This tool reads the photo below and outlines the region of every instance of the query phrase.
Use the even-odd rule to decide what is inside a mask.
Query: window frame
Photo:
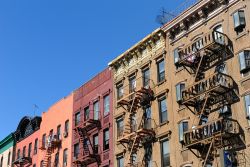
[[[74,122],[76,127],[77,126],[80,124],[81,120],[81,111],[78,111],[76,112],[74,118],[75,116],[75,122]]]
[[[165,78],[166,80],[165,73],[165,60],[163,57],[161,60],[160,58],[157,62],[157,82],[159,83],[164,82]],[[163,68],[161,71],[160,67],[161,69],[161,63],[163,63]]]
[[[189,126],[188,121],[189,120],[183,120],[179,122],[178,130],[179,132],[179,142],[182,143],[184,142],[184,132],[188,131]],[[186,126],[183,125],[186,124]]]
[[[28,152],[28,157],[31,157],[32,149],[32,143],[29,143]]]
[[[158,98],[158,105],[159,111],[158,109],[159,112],[160,124],[164,123],[168,121],[168,111],[167,104],[167,100],[166,96],[161,96],[163,97]],[[162,105],[163,107],[162,102],[164,102],[166,107],[166,110],[164,111],[163,112]],[[166,119],[163,119],[164,115],[165,112],[166,114]]]
[[[124,167],[124,156],[120,155],[121,156],[116,156],[117,166],[118,167]]]
[[[110,135],[109,128],[107,128],[103,130],[103,151],[111,149],[110,148],[110,145],[109,147],[110,144],[110,140],[109,142],[110,138]],[[107,139],[105,138],[108,137]]]
[[[239,56],[238,60],[239,60],[240,73],[243,74],[249,71],[250,71],[250,50],[248,49],[244,50],[242,50],[242,51],[238,53],[238,58]],[[245,67],[242,67],[243,66]]]
[[[182,83],[178,83],[176,86],[176,100],[179,104],[180,103],[183,97],[182,92],[184,89],[185,91],[185,83],[181,82]]]
[[[118,100],[122,98],[123,98],[124,92],[123,83],[121,82],[117,84],[116,83],[116,88],[117,98],[116,96],[117,100]]]
[[[232,14],[234,23],[234,30],[238,33],[242,32],[246,26],[246,18],[245,11],[241,9],[239,10],[238,10]]]
[[[68,148],[65,148],[63,151],[63,167],[66,167],[68,163]]]
[[[143,80],[142,84],[143,82],[143,87],[149,87],[150,85],[150,68],[148,67],[143,69],[142,70],[142,82]]]
[[[169,140],[167,139],[165,139],[160,142],[161,152],[161,163],[162,167],[167,167],[171,166],[170,155],[170,147]],[[166,164],[165,166],[164,161],[164,142],[167,142],[168,148],[168,152],[169,153],[165,154],[169,156],[167,157],[169,160],[169,164]]]
[[[101,101],[97,100],[93,103],[93,111],[94,111],[93,115],[94,113],[93,118],[95,120],[99,120],[100,118],[100,102]]]
[[[104,116],[107,116],[110,112],[110,94],[108,94],[104,96],[103,99],[103,106],[104,110],[103,113],[104,111]]]

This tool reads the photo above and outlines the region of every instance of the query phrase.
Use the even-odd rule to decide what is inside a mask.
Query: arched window
[[[214,29],[213,27],[214,33],[214,40],[219,43],[223,44],[225,40],[224,41],[223,28],[221,24],[219,25],[217,25]]]

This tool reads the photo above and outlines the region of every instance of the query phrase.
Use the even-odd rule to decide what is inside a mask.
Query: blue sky
[[[6,0],[0,1],[0,110],[1,114],[0,123],[0,140],[15,130],[21,118],[26,115],[33,116],[34,112],[33,104],[39,105],[39,110],[35,113],[39,115],[59,99],[67,95],[82,84],[90,79],[107,66],[108,62],[130,47],[159,26],[155,21],[155,17],[160,12],[161,6],[171,11],[176,8],[183,0],[93,0]]]

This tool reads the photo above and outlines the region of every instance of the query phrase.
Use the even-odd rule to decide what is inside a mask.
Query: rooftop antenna
[[[170,21],[176,17],[185,10],[187,9],[196,3],[202,0],[182,0],[183,2],[179,5],[172,11],[167,11],[163,6],[162,9],[161,7],[160,14],[156,16],[156,22],[162,25],[163,25]]]
[[[175,17],[177,16],[170,12],[167,12],[165,8],[163,6],[161,9],[160,15],[157,15],[156,18],[156,22],[160,24],[160,25],[164,25],[165,24],[171,20]]]
[[[39,108],[38,105],[34,104],[33,105],[34,117],[36,116],[36,113]]]

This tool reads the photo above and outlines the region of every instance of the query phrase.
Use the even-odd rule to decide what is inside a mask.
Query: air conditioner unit
[[[68,135],[68,132],[64,132],[63,135],[65,139]]]

